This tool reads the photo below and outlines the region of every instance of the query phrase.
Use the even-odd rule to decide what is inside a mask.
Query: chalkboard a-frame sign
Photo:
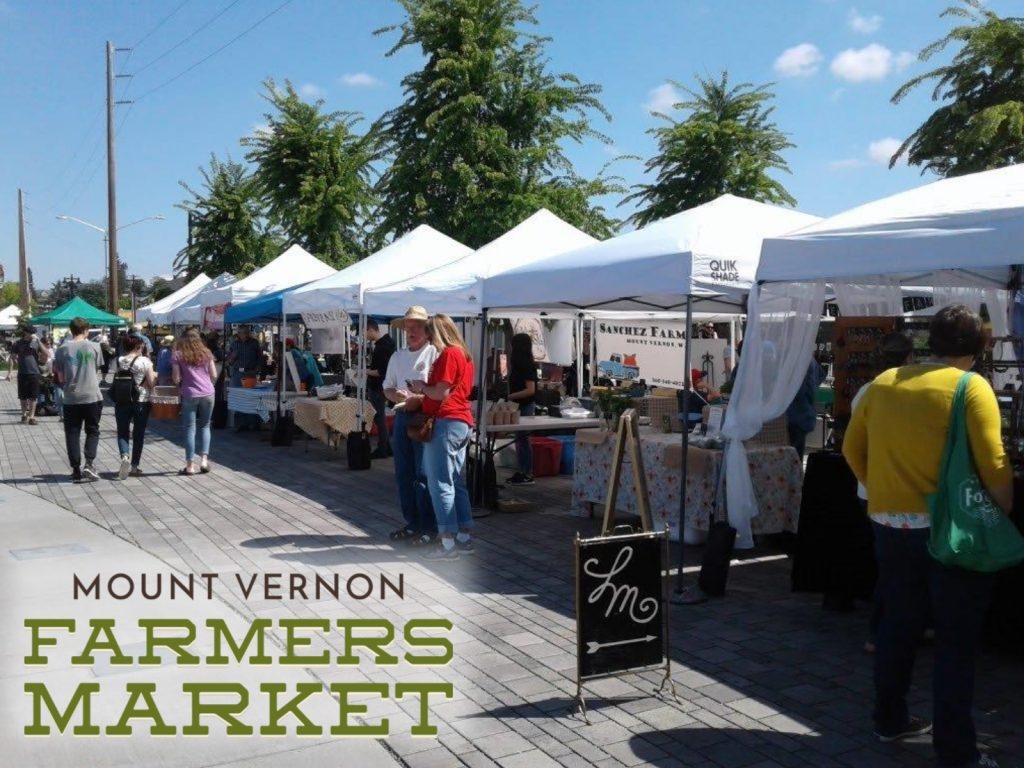
[[[577,549],[578,675],[581,680],[662,664],[665,659],[666,636],[665,623],[666,607],[662,574],[662,564],[665,539],[664,534],[642,533],[579,540]]]
[[[659,692],[669,685],[673,695],[668,637],[668,602],[662,568],[667,559],[667,531],[653,532],[635,412],[631,409],[621,416],[613,456],[601,536],[588,539],[576,538],[577,685],[576,702],[589,725],[582,688],[584,680],[664,665],[665,675]],[[615,505],[620,477],[627,452],[631,461],[638,505],[644,533],[615,534]]]

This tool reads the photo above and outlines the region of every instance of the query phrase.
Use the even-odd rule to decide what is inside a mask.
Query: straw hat
[[[402,327],[405,320],[411,320],[425,322],[429,319],[429,315],[424,307],[416,305],[408,308],[404,316],[395,319],[391,322],[391,326],[395,328]]]

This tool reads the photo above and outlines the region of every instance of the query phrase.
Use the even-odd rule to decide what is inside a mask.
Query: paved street
[[[821,611],[819,596],[790,594],[787,560],[767,557],[733,567],[728,598],[697,607],[673,607],[671,623],[674,678],[680,701],[652,696],[660,674],[627,675],[589,685],[592,726],[566,714],[575,686],[575,623],[573,603],[572,536],[594,534],[595,522],[569,517],[569,479],[545,479],[515,494],[533,500],[538,511],[478,520],[476,554],[452,564],[426,565],[386,539],[399,520],[390,462],[375,463],[369,472],[348,472],[343,455],[316,443],[271,448],[268,433],[239,435],[214,431],[211,475],[177,478],[184,459],[178,424],[152,422],[142,463],[146,478],[116,482],[117,453],[112,408],[105,414],[98,466],[104,480],[83,486],[69,483],[62,429],[55,418],[41,418],[37,427],[18,424],[14,383],[0,383],[0,480],[17,489],[60,506],[171,568],[190,573],[405,573],[405,599],[361,602],[233,601],[227,607],[244,617],[379,616],[401,623],[407,617],[444,615],[454,623],[455,662],[435,674],[455,684],[455,699],[431,706],[442,727],[437,740],[411,737],[405,724],[417,715],[417,702],[387,702],[391,708],[370,713],[393,716],[392,737],[376,749],[374,765],[527,767],[644,765],[737,768],[746,766],[891,767],[933,764],[927,739],[896,746],[881,746],[870,734],[871,658],[863,653],[867,611],[841,615]],[[977,699],[981,739],[995,750],[1004,766],[1024,766],[1024,661],[987,652],[980,661]],[[930,653],[925,648],[918,663],[916,710],[928,715]],[[376,681],[410,679],[407,668],[360,670]],[[314,750],[305,763],[340,765],[337,751],[318,763]],[[59,524],[49,531],[49,544],[67,543]],[[29,527],[39,524],[26,508],[20,524]]]

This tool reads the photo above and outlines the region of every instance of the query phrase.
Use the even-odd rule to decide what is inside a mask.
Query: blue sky
[[[266,77],[291,80],[305,95],[324,98],[328,109],[360,111],[371,120],[401,100],[400,78],[418,65],[415,53],[384,57],[395,36],[374,37],[373,30],[401,20],[400,6],[389,0],[294,0],[256,29],[176,81],[147,94],[234,38],[284,0],[190,0],[153,32],[182,0],[0,0],[0,101],[6,108],[0,127],[2,198],[0,221],[0,261],[14,280],[17,273],[16,189],[26,190],[29,259],[40,289],[71,272],[89,279],[103,276],[102,234],[55,218],[64,213],[106,226],[103,118],[105,40],[136,49],[118,55],[119,70],[138,74],[119,82],[118,95],[137,103],[118,107],[118,180],[119,224],[159,213],[167,218],[122,230],[118,249],[132,272],[145,277],[168,273],[187,232],[179,180],[195,183],[211,152],[243,159],[238,139],[264,123],[261,84]],[[775,82],[777,122],[797,146],[785,154],[793,174],[783,179],[802,210],[823,216],[928,181],[914,168],[887,169],[888,154],[934,109],[926,87],[895,107],[888,101],[899,84],[924,68],[915,55],[952,25],[937,14],[954,0],[861,1],[829,0],[539,0],[539,32],[550,37],[551,68],[604,86],[603,101],[614,120],[594,124],[614,141],[612,148],[593,141],[570,152],[582,172],[594,173],[617,153],[651,156],[655,144],[644,132],[656,124],[649,108],[668,109],[674,96],[668,78],[691,84],[695,74],[715,75],[726,68],[735,82]],[[642,163],[622,161],[614,169],[631,184],[642,180]],[[1012,11],[1010,0],[990,0],[989,7],[1003,14]],[[612,209],[624,218],[629,209]]]

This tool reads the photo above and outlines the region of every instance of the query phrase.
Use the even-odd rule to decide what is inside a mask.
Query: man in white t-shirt
[[[436,536],[437,528],[422,466],[423,444],[408,438],[407,431],[409,413],[420,408],[423,396],[411,393],[409,382],[415,380],[426,382],[438,352],[428,341],[426,330],[427,312],[422,306],[412,306],[396,323],[404,327],[407,347],[397,350],[391,355],[383,382],[384,396],[396,406],[391,445],[401,508],[405,525],[390,534],[392,541],[404,541],[413,545],[429,544]]]

